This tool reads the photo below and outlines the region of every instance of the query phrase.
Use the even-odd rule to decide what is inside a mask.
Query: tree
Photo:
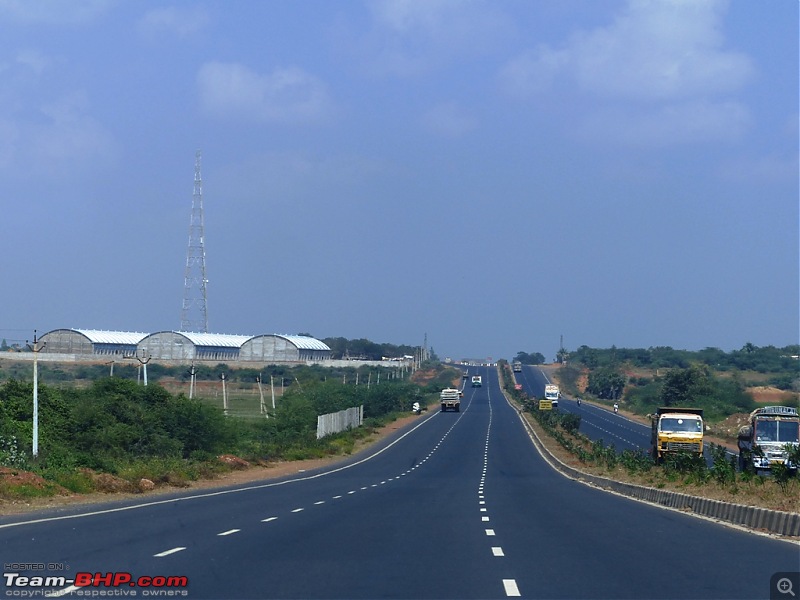
[[[668,372],[665,376],[660,398],[662,406],[685,406],[702,404],[704,400],[710,399],[714,394],[713,384],[708,366],[695,364],[686,369],[675,369]]]
[[[601,399],[615,400],[621,397],[626,381],[625,375],[619,372],[614,368],[609,366],[600,368],[590,372],[588,379],[587,391]]]
[[[538,352],[532,353],[528,353],[521,351],[517,353],[517,354],[513,360],[518,361],[523,364],[534,365],[538,364],[542,364],[546,361],[544,355]]]

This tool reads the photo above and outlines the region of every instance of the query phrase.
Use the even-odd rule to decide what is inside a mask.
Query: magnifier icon
[[[792,581],[788,578],[782,578],[777,581],[776,586],[779,593],[784,594],[789,594],[793,597],[796,597],[796,595],[793,591],[793,586]]]

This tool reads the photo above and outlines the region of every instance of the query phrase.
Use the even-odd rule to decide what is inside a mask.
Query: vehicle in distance
[[[785,464],[788,468],[796,470],[799,466],[789,461],[789,448],[797,448],[800,443],[800,417],[796,408],[783,406],[767,406],[756,409],[750,414],[748,425],[741,427],[738,433],[739,466],[742,471],[750,467],[757,472],[761,470],[770,470],[774,464]]]
[[[552,407],[557,409],[558,405],[558,401],[560,397],[560,390],[558,385],[552,384],[547,384],[545,387],[545,400],[548,400],[552,402]]]
[[[514,361],[512,364],[513,372],[521,372],[522,370],[522,363],[519,361]]]
[[[472,377],[471,382],[472,387],[481,387],[482,385],[482,381],[481,376],[477,375]]]
[[[456,412],[460,412],[460,405],[461,391],[456,388],[446,388],[441,391],[440,396],[441,411],[444,412],[451,410]]]
[[[651,450],[653,458],[656,462],[662,462],[666,455],[682,452],[689,453],[702,457],[703,453],[703,439],[704,429],[702,409],[675,407],[659,407],[655,414],[649,415],[651,419]]]

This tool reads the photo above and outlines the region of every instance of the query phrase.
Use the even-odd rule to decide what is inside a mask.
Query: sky
[[[0,335],[11,344],[60,327],[152,332],[180,329],[197,150],[201,151],[209,332],[247,335],[300,333],[417,346],[427,342],[440,358],[512,358],[520,351],[554,357],[558,349],[667,346],[690,350],[796,344],[800,335],[798,113],[798,2],[794,0],[551,0],[294,0],[246,1],[0,0]]]

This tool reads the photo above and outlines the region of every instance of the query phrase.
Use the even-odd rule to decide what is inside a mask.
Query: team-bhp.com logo
[[[111,572],[105,573],[77,572],[73,579],[62,576],[30,576],[17,573],[3,573],[6,587],[6,596],[17,597],[58,597],[74,595],[89,597],[120,596],[181,597],[188,597],[188,576],[146,576],[134,577],[130,572]]]

